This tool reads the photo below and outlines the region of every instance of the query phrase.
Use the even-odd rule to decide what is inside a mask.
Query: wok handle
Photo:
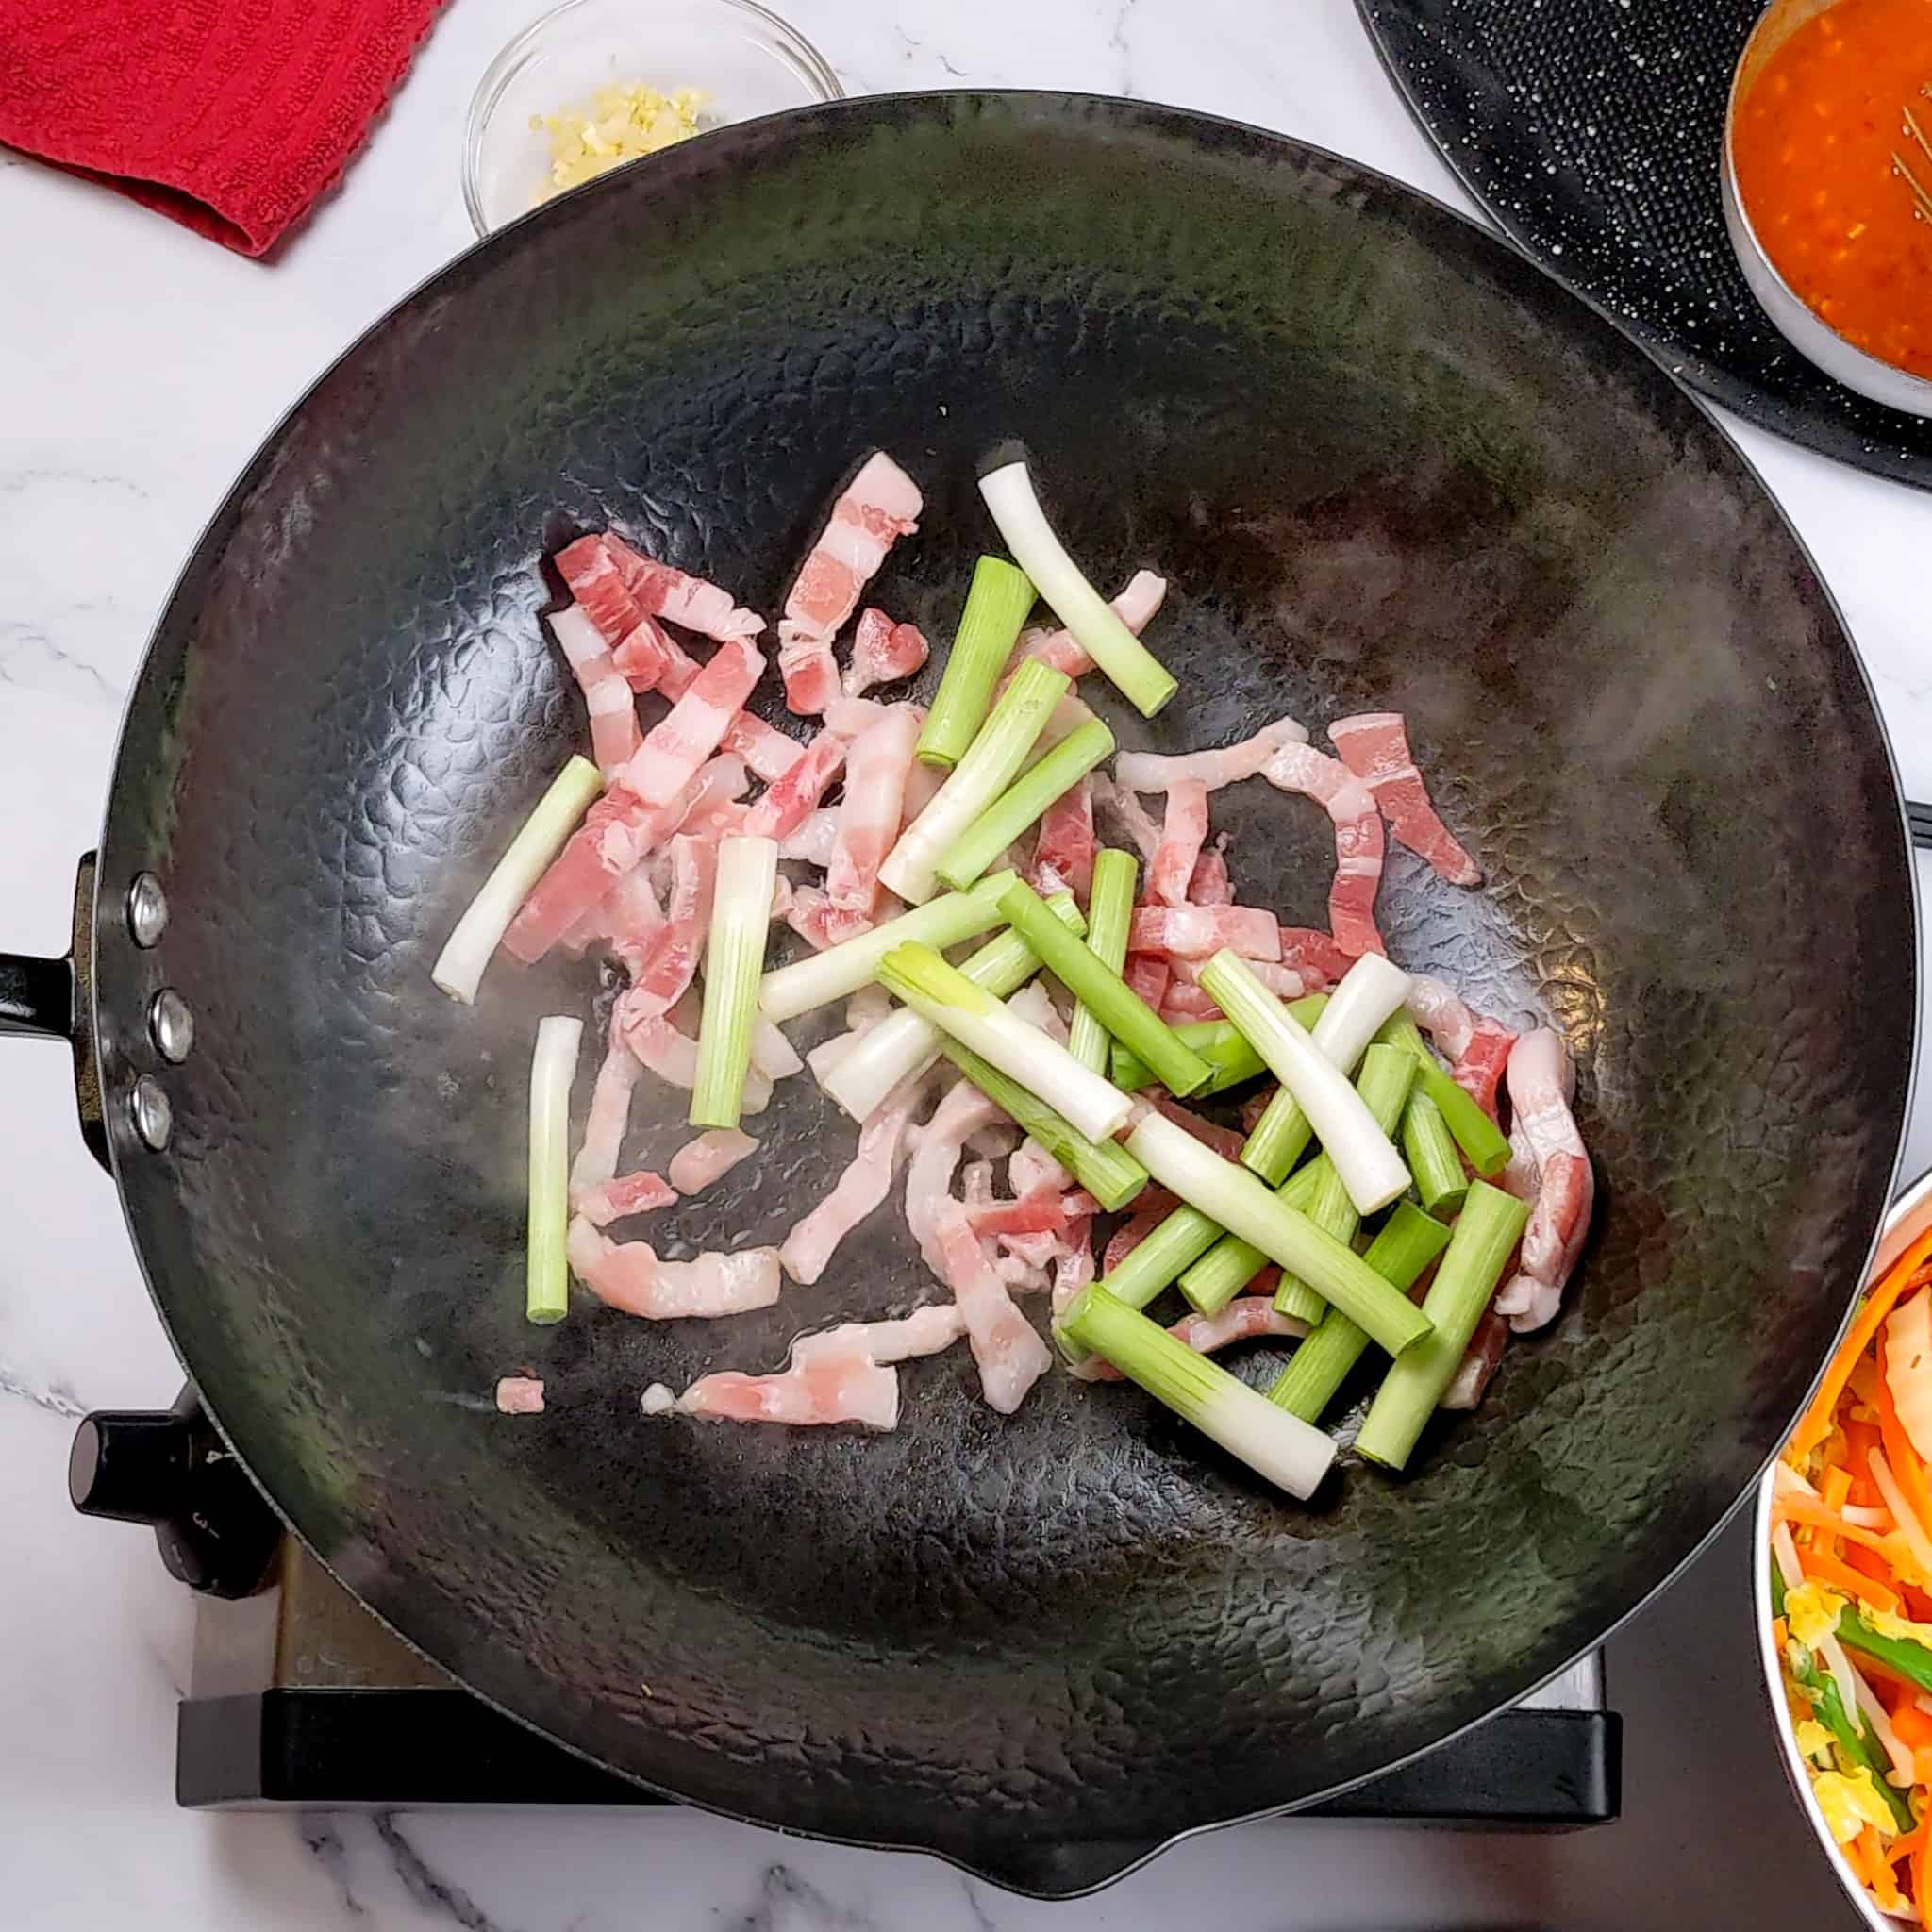
[[[104,1169],[109,1164],[93,1030],[91,977],[96,856],[89,852],[77,865],[70,949],[63,958],[52,958],[0,953],[0,1035],[57,1039],[69,1042],[74,1056],[76,1102],[83,1140]]]
[[[1932,805],[1907,801],[1907,822],[1913,845],[1922,849],[1932,849]]]

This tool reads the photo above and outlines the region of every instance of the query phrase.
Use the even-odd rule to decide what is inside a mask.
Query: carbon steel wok
[[[1861,668],[1801,547],[1727,441],[1641,353],[1492,239],[1396,184],[1274,136],[1127,101],[967,94],[847,103],[725,131],[565,199],[460,258],[360,340],[277,429],[208,528],[160,621],[131,704],[111,789],[75,1031],[142,1262],[179,1354],[233,1447],[294,1528],[375,1611],[483,1696],[592,1758],[701,1806],[818,1835],[936,1851],[1011,1887],[1061,1894],[1105,1880],[1181,1832],[1333,1793],[1513,1701],[1637,1607],[1710,1534],[1773,1451],[1839,1327],[1885,1206],[1907,1101],[1915,1010],[1912,884],[1895,778]],[[589,962],[493,967],[475,1011],[433,993],[427,965],[480,875],[584,727],[578,699],[535,620],[557,597],[543,554],[608,522],[771,612],[842,474],[872,446],[895,452],[928,494],[923,531],[892,555],[877,601],[943,638],[989,529],[973,489],[979,458],[1024,436],[1074,548],[1105,584],[1152,563],[1175,586],[1155,637],[1182,693],[1151,728],[1098,700],[1129,743],[1177,749],[1234,738],[1265,718],[1398,707],[1487,887],[1462,894],[1394,855],[1381,902],[1393,955],[1456,979],[1484,1009],[1557,1024],[1574,1047],[1602,1195],[1593,1241],[1557,1327],[1511,1352],[1480,1413],[1432,1429],[1407,1481],[1349,1468],[1307,1508],[1274,1495],[1131,1391],[1047,1381],[1012,1422],[984,1407],[963,1350],[910,1367],[896,1435],[645,1423],[639,1391],[714,1365],[775,1365],[791,1335],[842,1312],[898,1312],[933,1293],[893,1211],[874,1216],[819,1285],[734,1322],[647,1324],[587,1304],[541,1333],[521,1320],[524,1084],[534,1017],[607,999]],[[761,1153],[672,1221],[677,1245],[775,1239],[849,1158],[851,1129],[803,1079],[760,1121]],[[1220,800],[1242,898],[1319,924],[1333,851],[1323,818],[1255,785]],[[12,1019],[69,1031],[60,968],[10,964]],[[548,1416],[507,1422],[475,1399],[525,1363],[549,1381]],[[150,1002],[167,987],[192,1008],[193,1050],[172,1065],[150,1038]],[[130,1124],[140,1075],[172,1105],[172,1141],[154,1153]],[[644,1084],[647,1158],[680,1139],[681,1096]],[[172,917],[150,947],[129,934],[138,875],[163,886]]]

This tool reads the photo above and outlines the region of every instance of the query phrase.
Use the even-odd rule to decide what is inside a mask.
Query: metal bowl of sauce
[[[1753,30],[1735,74],[1726,118],[1722,183],[1726,227],[1746,279],[1780,331],[1811,362],[1867,398],[1922,416],[1932,416],[1932,0],[1773,0]]]

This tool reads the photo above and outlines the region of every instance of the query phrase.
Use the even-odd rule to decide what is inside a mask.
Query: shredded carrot
[[[1786,1649],[1788,1639],[1788,1627],[1785,1618],[1779,1617],[1773,1620],[1772,1630],[1774,1650],[1778,1656],[1782,1657]]]
[[[1854,1838],[1841,1843],[1839,1848],[1859,1883],[1868,1890],[1875,1890],[1865,1854],[1865,1835],[1873,1829],[1868,1824]]]
[[[1877,1384],[1881,1433],[1886,1457],[1908,1504],[1928,1535],[1932,1535],[1932,1491],[1928,1491],[1924,1464],[1913,1448],[1901,1424],[1888,1379],[1881,1375]]]
[[[1889,1611],[1897,1610],[1901,1601],[1893,1590],[1863,1574],[1821,1548],[1800,1548],[1799,1553],[1800,1566],[1806,1575]]]
[[[1848,1500],[1852,1480],[1850,1473],[1840,1466],[1832,1466],[1825,1471],[1820,1489],[1824,1507],[1836,1513],[1841,1513]]]
[[[1910,1874],[1912,1892],[1922,1932],[1932,1932],[1932,1891],[1928,1891],[1926,1869],[1927,1837],[1923,1820],[1910,1858]]]
[[[1867,1869],[1871,1875],[1873,1888],[1882,1907],[1888,1910],[1901,1904],[1901,1896],[1889,1860],[1885,1856],[1876,1828],[1867,1824],[1860,1834]]]
[[[1807,1457],[1823,1441],[1832,1426],[1839,1400],[1857,1363],[1893,1305],[1919,1278],[1917,1272],[1932,1255],[1932,1230],[1913,1241],[1871,1291],[1793,1435],[1790,1450]]]
[[[1912,1693],[1916,1687],[1907,1687],[1897,1707],[1889,1713],[1901,1742],[1913,1752],[1932,1745],[1932,1717],[1919,1708]]]
[[[1774,1500],[1774,1515],[1778,1518],[1823,1528],[1850,1543],[1880,1552],[1885,1548],[1886,1533],[1864,1529],[1824,1510],[1808,1497],[1786,1491]]]

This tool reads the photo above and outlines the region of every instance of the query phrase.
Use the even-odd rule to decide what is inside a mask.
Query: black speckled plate
[[[1735,264],[1722,221],[1718,162],[1729,80],[1762,0],[1357,0],[1373,40],[1413,112],[1464,184],[1508,236],[1572,290],[1600,307],[1658,356],[1674,375],[1759,426],[1836,459],[1924,488],[1932,488],[1932,423],[1865,400],[1812,367],[1773,328]]]

